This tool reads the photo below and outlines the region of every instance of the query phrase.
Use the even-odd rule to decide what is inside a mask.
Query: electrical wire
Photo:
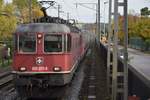
[[[76,14],[79,21],[79,13],[77,8],[77,4],[76,5]],[[79,1],[75,0],[76,2],[76,3]]]
[[[97,10],[95,9],[90,7],[80,4],[79,5],[89,9],[95,11]]]
[[[64,4],[68,7],[72,9],[75,9],[73,7],[68,4],[65,0],[62,0]]]
[[[76,16],[76,20],[79,20],[79,14],[77,10],[78,9],[76,9],[71,6],[64,0],[62,0],[65,5],[74,11],[75,9]]]

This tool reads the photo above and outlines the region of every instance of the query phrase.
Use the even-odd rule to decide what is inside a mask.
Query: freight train
[[[13,72],[15,88],[21,96],[32,96],[32,91],[26,91],[27,89],[31,90],[34,88],[46,88],[46,89],[51,86],[63,86],[70,83],[77,68],[80,62],[88,49],[90,43],[94,38],[93,34],[87,32],[87,33],[83,32],[75,26],[70,23],[66,20],[61,19],[56,17],[45,16],[37,19],[34,19],[34,23],[22,24],[18,26],[14,34],[14,44],[13,67]]]

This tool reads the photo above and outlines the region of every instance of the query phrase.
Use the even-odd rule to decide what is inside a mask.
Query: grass
[[[149,54],[150,54],[150,51],[144,51],[144,53]]]
[[[0,46],[0,68],[5,67],[7,67],[12,63],[12,59],[10,58],[8,59],[4,59],[4,62],[2,59],[2,48],[3,48],[1,44]],[[3,63],[2,64],[2,62],[3,62]]]
[[[8,59],[10,60],[5,60],[2,64],[2,59],[0,63],[0,68],[5,67],[7,67],[11,65],[12,61],[12,59]]]

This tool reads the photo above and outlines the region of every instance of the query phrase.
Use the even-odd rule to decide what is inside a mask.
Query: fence
[[[143,38],[137,37],[133,37],[129,39],[129,47],[134,48],[132,49],[137,49],[143,51],[150,51],[150,41],[149,43],[150,40],[146,42],[141,39]]]

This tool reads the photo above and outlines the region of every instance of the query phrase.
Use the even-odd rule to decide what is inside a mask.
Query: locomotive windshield
[[[27,34],[23,34],[19,36],[19,52],[35,52],[36,50],[36,36],[35,35]]]
[[[44,51],[47,52],[62,52],[62,35],[45,35],[44,42]]]

